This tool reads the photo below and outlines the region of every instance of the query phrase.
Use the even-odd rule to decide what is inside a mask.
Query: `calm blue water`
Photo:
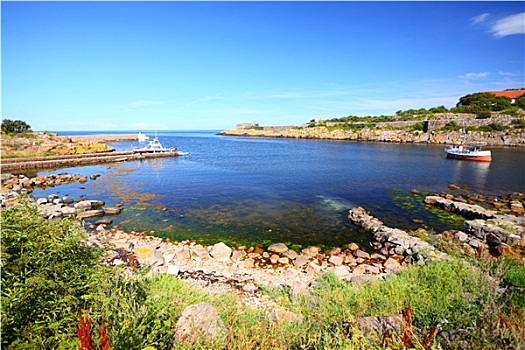
[[[125,204],[125,211],[114,219],[114,223],[128,230],[143,231],[155,231],[156,235],[182,239],[202,240],[208,242],[223,240],[241,243],[259,242],[265,244],[278,241],[298,245],[320,244],[337,246],[354,241],[365,242],[369,240],[368,235],[349,223],[345,217],[348,209],[356,205],[362,206],[389,225],[413,229],[422,225],[413,223],[414,218],[424,220],[426,227],[439,231],[450,227],[421,204],[421,198],[410,195],[411,190],[438,192],[447,190],[448,185],[453,183],[477,193],[503,194],[525,191],[525,150],[500,148],[492,149],[494,159],[490,164],[446,159],[443,150],[443,146],[348,142],[219,136],[210,131],[193,132],[158,132],[159,139],[164,146],[174,146],[191,153],[186,156],[145,160],[47,171],[39,174],[63,172],[83,174],[102,174],[97,180],[34,191],[35,196],[56,194],[105,200],[108,206],[118,202]],[[111,144],[118,150],[130,149],[138,141]]]

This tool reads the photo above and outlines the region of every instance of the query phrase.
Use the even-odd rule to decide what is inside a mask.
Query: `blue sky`
[[[264,125],[300,124],[310,120],[356,115],[394,115],[396,110],[440,106],[453,107],[461,96],[474,92],[525,87],[524,76],[524,2],[275,2],[17,2],[1,1],[2,118],[25,120],[35,130],[61,131],[86,130],[155,130],[228,129],[241,122],[254,122]]]

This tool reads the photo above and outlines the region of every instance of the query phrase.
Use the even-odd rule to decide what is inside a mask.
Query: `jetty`
[[[168,153],[161,153],[139,154],[132,151],[121,151],[118,152],[85,153],[81,154],[61,155],[40,157],[24,158],[15,158],[1,159],[0,167],[2,173],[9,171],[17,171],[58,168],[79,166],[96,164],[137,160],[153,158],[178,156],[178,152]]]

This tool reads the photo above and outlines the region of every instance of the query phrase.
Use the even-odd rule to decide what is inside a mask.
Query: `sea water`
[[[422,204],[423,195],[413,195],[412,189],[426,194],[447,191],[449,184],[455,184],[474,193],[503,195],[525,191],[525,151],[517,148],[493,148],[493,162],[485,163],[446,159],[442,145],[426,145],[270,138],[219,136],[216,131],[157,132],[164,147],[176,146],[190,155],[175,157],[148,159],[109,164],[43,171],[39,175],[65,172],[89,175],[97,173],[101,176],[84,184],[77,183],[33,191],[35,198],[55,193],[61,196],[104,200],[107,205],[124,204],[124,211],[113,219],[113,223],[127,230],[152,232],[156,235],[179,240],[189,239],[209,243],[223,241],[244,244],[282,242],[300,247],[310,245],[340,246],[349,242],[367,243],[370,239],[369,235],[347,221],[349,208],[359,205],[389,225],[405,229],[416,229],[422,226],[435,232],[461,227],[461,222],[443,221],[440,215]],[[138,140],[110,144],[117,150],[125,150],[139,145]],[[144,132],[151,138],[155,134]]]

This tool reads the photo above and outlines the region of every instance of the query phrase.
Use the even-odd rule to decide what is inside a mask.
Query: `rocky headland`
[[[476,119],[476,115],[456,114],[444,114],[427,121],[399,121],[372,123],[360,123],[346,124],[343,128],[341,123],[319,123],[314,126],[310,125],[288,126],[255,126],[250,123],[238,124],[237,128],[223,131],[218,134],[230,136],[245,136],[328,140],[408,143],[437,144],[450,144],[463,138],[468,143],[483,143],[489,146],[525,147],[525,130],[517,125],[516,120],[522,120],[523,116],[515,117],[504,115],[496,115],[487,119]],[[504,130],[483,131],[487,125],[497,125]],[[414,126],[418,123],[426,123],[426,127],[422,130],[414,130]],[[457,130],[446,129],[445,127],[449,122],[454,122]]]

